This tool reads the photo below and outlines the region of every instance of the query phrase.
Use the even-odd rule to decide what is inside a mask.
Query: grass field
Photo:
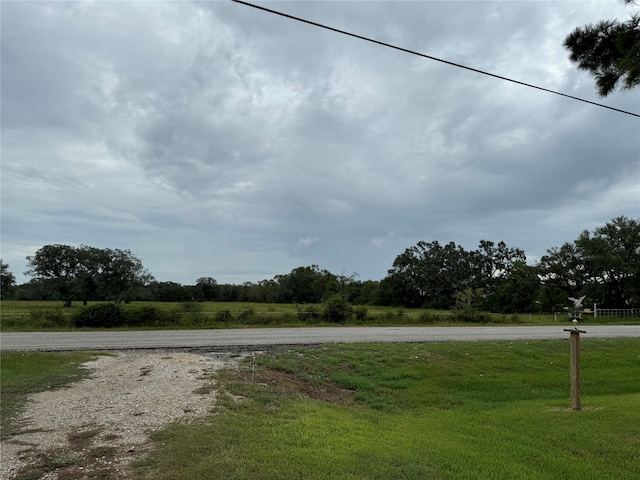
[[[315,326],[329,325],[322,320],[323,305],[266,304],[258,303],[230,302],[174,303],[162,302],[133,302],[122,307],[133,315],[142,311],[148,320],[150,311],[154,312],[155,320],[144,325],[120,327],[119,328],[240,328],[256,326],[303,326],[311,324]],[[61,301],[5,301],[0,302],[0,330],[5,331],[49,331],[74,329],[74,316],[84,309],[80,302],[75,302],[71,308],[64,308]],[[472,324],[455,319],[455,312],[417,309],[401,309],[393,307],[355,306],[356,313],[345,324],[354,325],[467,325]],[[550,314],[540,315],[531,314],[509,315],[492,314],[485,317],[489,324],[507,324],[549,325],[569,322],[566,315],[559,313],[555,316]],[[640,318],[593,318],[585,316],[586,324],[640,324]],[[89,302],[89,307],[106,302]]]
[[[640,339],[585,339],[581,341],[583,411],[569,410],[569,341],[325,345],[317,348],[299,348],[279,353],[257,355],[255,370],[250,359],[238,369],[221,371],[217,379],[220,395],[216,414],[189,424],[176,423],[153,435],[150,452],[138,461],[134,472],[139,479],[329,479],[636,479],[640,466]],[[2,354],[2,425],[6,424],[5,402],[24,398],[25,393],[75,380],[85,374],[76,367],[92,354]]]
[[[640,468],[640,340],[583,340],[582,344],[583,411],[569,410],[569,362],[568,341],[367,345],[328,345],[315,349],[301,349],[274,356],[258,356],[258,369],[253,383],[249,367],[222,375],[221,381],[229,395],[222,403],[220,414],[197,425],[175,425],[155,435],[156,448],[139,466],[140,478],[163,479],[436,479],[634,479]]]

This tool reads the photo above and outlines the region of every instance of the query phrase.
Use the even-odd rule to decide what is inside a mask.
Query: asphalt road
[[[118,331],[80,332],[20,332],[0,333],[0,351],[34,351],[111,350],[167,348],[206,348],[217,349],[230,347],[249,349],[277,345],[295,345],[333,343],[400,342],[440,342],[451,341],[569,339],[569,333],[564,329],[573,329],[571,325],[552,326],[481,326],[459,327],[338,327],[316,328],[276,328],[209,330]],[[640,337],[640,325],[622,326],[580,325],[579,329],[583,331],[582,338]]]

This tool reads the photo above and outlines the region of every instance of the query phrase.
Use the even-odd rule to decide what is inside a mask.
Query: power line
[[[521,85],[561,96],[600,107],[640,118],[640,114],[634,113],[581,98],[520,81],[463,65],[404,48],[339,29],[305,19],[274,10],[253,4],[240,0],[231,0],[231,1],[273,14],[345,35],[400,51],[460,68]]]

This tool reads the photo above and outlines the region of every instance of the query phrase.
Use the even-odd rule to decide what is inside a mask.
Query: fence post
[[[586,333],[586,331],[582,331],[575,328],[573,329],[563,329],[570,332],[570,353],[571,359],[570,366],[571,388],[571,408],[574,410],[581,410],[580,399],[580,364],[579,341],[579,333]]]

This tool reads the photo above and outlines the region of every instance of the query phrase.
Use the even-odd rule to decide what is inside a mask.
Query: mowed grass
[[[89,352],[56,353],[36,352],[22,352],[8,353],[0,353],[0,438],[5,438],[17,432],[21,426],[15,421],[29,394],[51,389],[56,389],[85,377],[91,372],[87,369],[79,368],[82,363],[95,359],[96,355]]]
[[[255,369],[249,359],[240,369],[221,373],[219,380],[222,391],[217,414],[194,424],[175,424],[154,435],[155,447],[138,465],[138,478],[159,479],[516,479],[636,479],[640,465],[640,339],[587,339],[582,339],[582,411],[574,411],[569,408],[569,341],[330,345],[299,349],[272,355],[257,355]]]

